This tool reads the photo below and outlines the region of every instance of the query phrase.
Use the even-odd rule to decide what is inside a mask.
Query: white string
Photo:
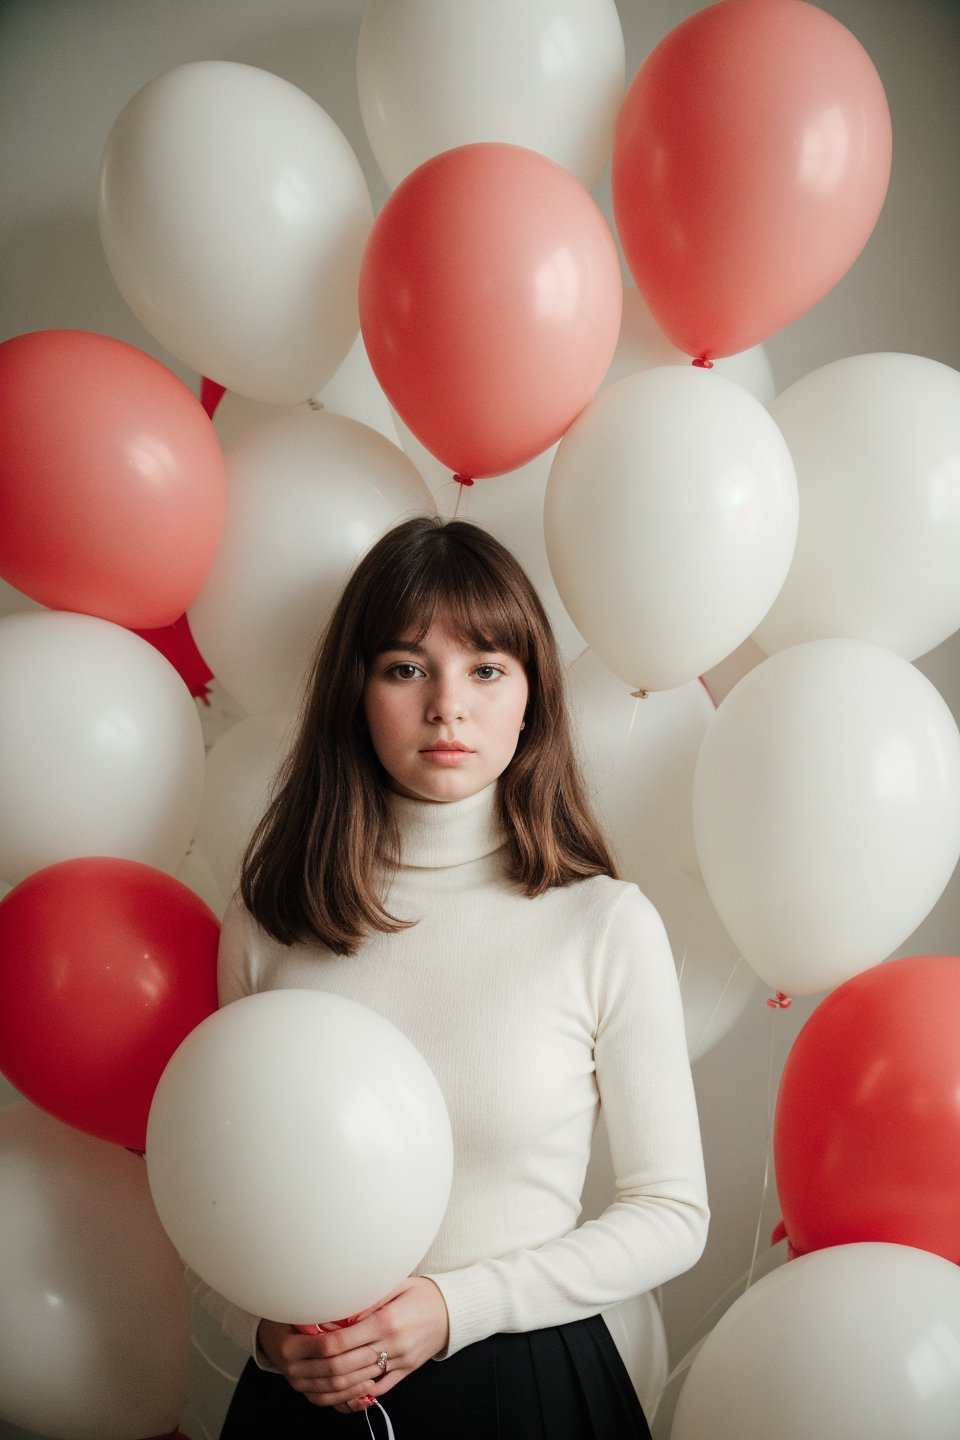
[[[374,1404],[383,1416],[386,1427],[387,1440],[395,1440],[395,1436],[391,1421],[384,1407],[375,1399]],[[369,1407],[364,1411],[367,1422],[370,1435],[376,1439],[371,1420],[369,1410],[373,1407]]]
[[[238,1381],[239,1377],[228,1372],[215,1363],[203,1348],[199,1342],[195,1334],[191,1333],[191,1343],[206,1363],[212,1369],[222,1377],[235,1385]]]
[[[694,1051],[699,1051],[712,1025],[717,1017],[727,992],[737,972],[744,961],[742,954],[735,963],[728,976],[722,988],[718,999],[712,1011],[704,1025],[694,1047]]]
[[[763,1218],[763,1209],[769,1188],[775,1100],[773,1078],[775,1041],[778,1007],[772,1007],[772,1016],[768,1060],[766,1147],[763,1180],[754,1241],[753,1252],[744,1293],[751,1287],[757,1262]]]
[[[469,513],[469,500],[464,494],[470,487],[457,480],[453,480],[447,484],[456,484],[458,491],[452,519],[466,519]],[[461,515],[461,504],[463,508]],[[449,486],[444,486],[444,490]]]
[[[633,712],[631,717],[625,742],[628,746],[631,739],[641,701],[638,696],[635,700]]]
[[[749,1268],[734,1281],[700,1318],[698,1326],[703,1325],[742,1286],[744,1295],[754,1282],[758,1260],[763,1221],[763,1210],[769,1188],[774,1110],[773,1074],[776,1028],[776,1007],[773,1011],[768,1058],[766,1148],[762,1187],[751,1260]],[[651,1409],[648,1421],[652,1423],[663,1396],[671,1384],[691,1366],[711,1333],[709,1328],[707,1333],[687,1349],[681,1359],[668,1375]]]
[[[192,1431],[194,1426],[198,1427],[203,1436],[203,1440],[212,1440],[212,1436],[200,1417],[195,1412],[195,1407],[191,1407],[185,1415],[181,1423],[185,1429],[188,1423]]]
[[[688,924],[684,940],[684,944],[677,973],[678,986],[682,987],[685,967],[689,945],[689,938],[690,928]]]

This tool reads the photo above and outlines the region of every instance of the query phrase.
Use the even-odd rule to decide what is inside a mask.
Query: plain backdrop
[[[195,386],[199,379],[170,358],[132,316],[113,284],[101,249],[96,220],[96,186],[101,153],[111,126],[130,97],[151,78],[186,61],[219,58],[254,65],[285,77],[318,101],[344,131],[365,170],[376,209],[389,193],[364,136],[355,85],[355,56],[363,0],[28,0],[3,0],[0,15],[0,338],[49,327],[106,332],[155,354]],[[960,368],[960,284],[956,256],[960,222],[960,10],[953,0],[827,0],[825,8],[859,37],[882,75],[893,118],[894,160],[889,197],[872,238],[849,274],[809,313],[766,342],[778,389],[833,359],[868,351],[909,351]],[[731,1032],[695,1065],[714,1219],[706,1256],[692,1272],[669,1285],[662,1300],[674,1364],[743,1287],[755,1253],[758,1271],[784,1258],[769,1252],[769,1236],[779,1214],[769,1165],[769,1114],[781,1065],[793,1038],[819,997],[798,1001],[787,1012],[768,1009],[760,993]],[[203,1332],[213,1366],[197,1356],[194,1388],[183,1429],[195,1440],[215,1434],[226,1401],[240,1358],[214,1334]],[[628,82],[654,43],[701,5],[682,0],[618,0],[626,44]],[[960,890],[955,879],[931,916],[898,954],[960,950]],[[960,715],[960,644],[956,636],[918,663]],[[668,1393],[657,1421],[657,1433],[666,1435],[673,1401]],[[609,184],[603,179],[594,193],[609,216]],[[0,1436],[24,1434],[0,1422]]]

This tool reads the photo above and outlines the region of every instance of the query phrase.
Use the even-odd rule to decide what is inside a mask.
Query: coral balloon
[[[884,201],[889,180],[892,146],[889,110],[879,75],[859,41],[835,18],[803,0],[724,0],[696,12],[670,32],[648,56],[629,87],[618,121],[612,165],[612,198],[617,229],[630,270],[664,332],[685,354],[714,357],[743,351],[795,319],[831,289],[852,265],[871,234]]]
[[[777,1185],[787,1237],[797,1253],[860,1241],[884,1241],[928,1250],[960,1263],[957,1205],[960,1176],[960,956],[911,956],[872,967],[842,984],[818,1005],[797,1035],[784,1066],[777,1099],[774,1140]]]
[[[165,1065],[186,1034],[217,1007],[216,960],[220,923],[194,892],[165,873],[133,861],[86,856],[51,866],[30,875],[0,901],[0,985],[4,1001],[0,1016],[0,1069],[24,1096],[62,1120],[97,1137],[143,1151],[150,1102]]]
[[[107,261],[119,291],[146,328],[174,355],[209,379],[241,394],[272,403],[298,403],[314,395],[337,369],[358,334],[356,283],[373,211],[364,177],[353,150],[331,117],[307,95],[279,76],[251,66],[224,61],[200,61],[182,65],[150,81],[128,103],[109,132],[100,170],[99,225]]]
[[[256,1315],[303,1325],[350,1315],[375,1302],[408,1275],[429,1248],[446,1208],[452,1176],[452,1140],[447,1112],[436,1078],[412,1043],[383,1017],[346,998],[320,991],[282,989],[246,996],[210,1015],[180,1046],[160,1080],[150,1113],[146,1153],[150,1188],[162,1223],[185,1261],[218,1293]]]
[[[51,609],[80,611],[141,630],[174,623],[199,591],[216,553],[223,527],[226,502],[225,465],[215,432],[200,402],[172,372],[148,354],[111,337],[86,332],[53,330],[17,336],[0,346],[0,573],[13,585]]]
[[[360,273],[360,326],[374,373],[403,421],[427,449],[451,469],[468,478],[504,473],[526,462],[557,441],[602,382],[618,340],[623,291],[615,245],[602,214],[586,190],[567,171],[538,153],[508,144],[478,143],[447,151],[425,162],[399,185],[374,221]]]
[[[615,0],[459,0],[454,8],[445,0],[368,0],[364,7],[357,54],[358,93],[365,129],[377,162],[392,187],[433,154],[476,141],[500,141],[526,146],[562,164],[589,189],[600,177],[609,157],[616,117],[622,99],[625,68],[624,41]]]
[[[697,1353],[677,1402],[670,1440],[808,1440],[815,1435],[858,1440],[954,1440],[960,1408],[960,1271],[939,1257],[905,1246],[866,1243],[840,1246],[798,1258],[759,1279],[725,1312]]]
[[[186,1407],[189,1376],[190,1314],[182,1263],[162,1229],[151,1201],[143,1159],[62,1124],[23,1101],[0,1110],[0,1418],[55,1440],[128,1440],[135,1436],[169,1434]]]

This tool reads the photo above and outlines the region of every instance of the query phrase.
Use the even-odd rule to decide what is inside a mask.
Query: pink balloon
[[[534,151],[501,143],[477,143],[446,151],[425,162],[397,187],[374,222],[361,267],[359,300],[362,333],[373,370],[400,418],[431,453],[456,472],[470,478],[507,472],[532,459],[557,441],[600,386],[617,345],[622,304],[622,285],[615,245],[602,214],[586,190],[561,166]]]
[[[695,357],[725,356],[745,350],[797,318],[832,288],[849,269],[870,236],[884,202],[890,174],[892,143],[889,111],[879,75],[859,41],[835,18],[803,0],[723,0],[692,15],[668,34],[645,60],[629,89],[617,124],[612,169],[612,198],[617,229],[630,270],[660,326],[678,348]]]
[[[51,609],[78,611],[137,629],[151,629],[174,624],[199,592],[219,546],[226,510],[226,467],[217,435],[201,403],[172,371],[144,351],[108,336],[83,331],[51,330],[16,336],[0,346],[0,574],[15,587]]]

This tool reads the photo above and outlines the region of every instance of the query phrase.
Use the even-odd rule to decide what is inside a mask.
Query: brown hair
[[[567,716],[563,668],[550,625],[534,588],[515,558],[486,531],[468,522],[419,517],[396,526],[365,554],[347,583],[323,635],[307,679],[304,703],[293,747],[279,773],[275,796],[253,835],[244,857],[240,889],[244,903],[265,930],[284,943],[316,937],[336,953],[351,954],[370,931],[394,932],[410,923],[387,914],[377,887],[384,853],[397,846],[386,794],[388,783],[365,728],[362,700],[367,671],[377,654],[398,638],[422,641],[439,609],[458,638],[477,647],[509,653],[524,665],[529,691],[526,723],[513,758],[498,782],[499,815],[508,837],[507,873],[529,897],[590,875],[616,873],[608,849],[587,801],[577,765]]]

